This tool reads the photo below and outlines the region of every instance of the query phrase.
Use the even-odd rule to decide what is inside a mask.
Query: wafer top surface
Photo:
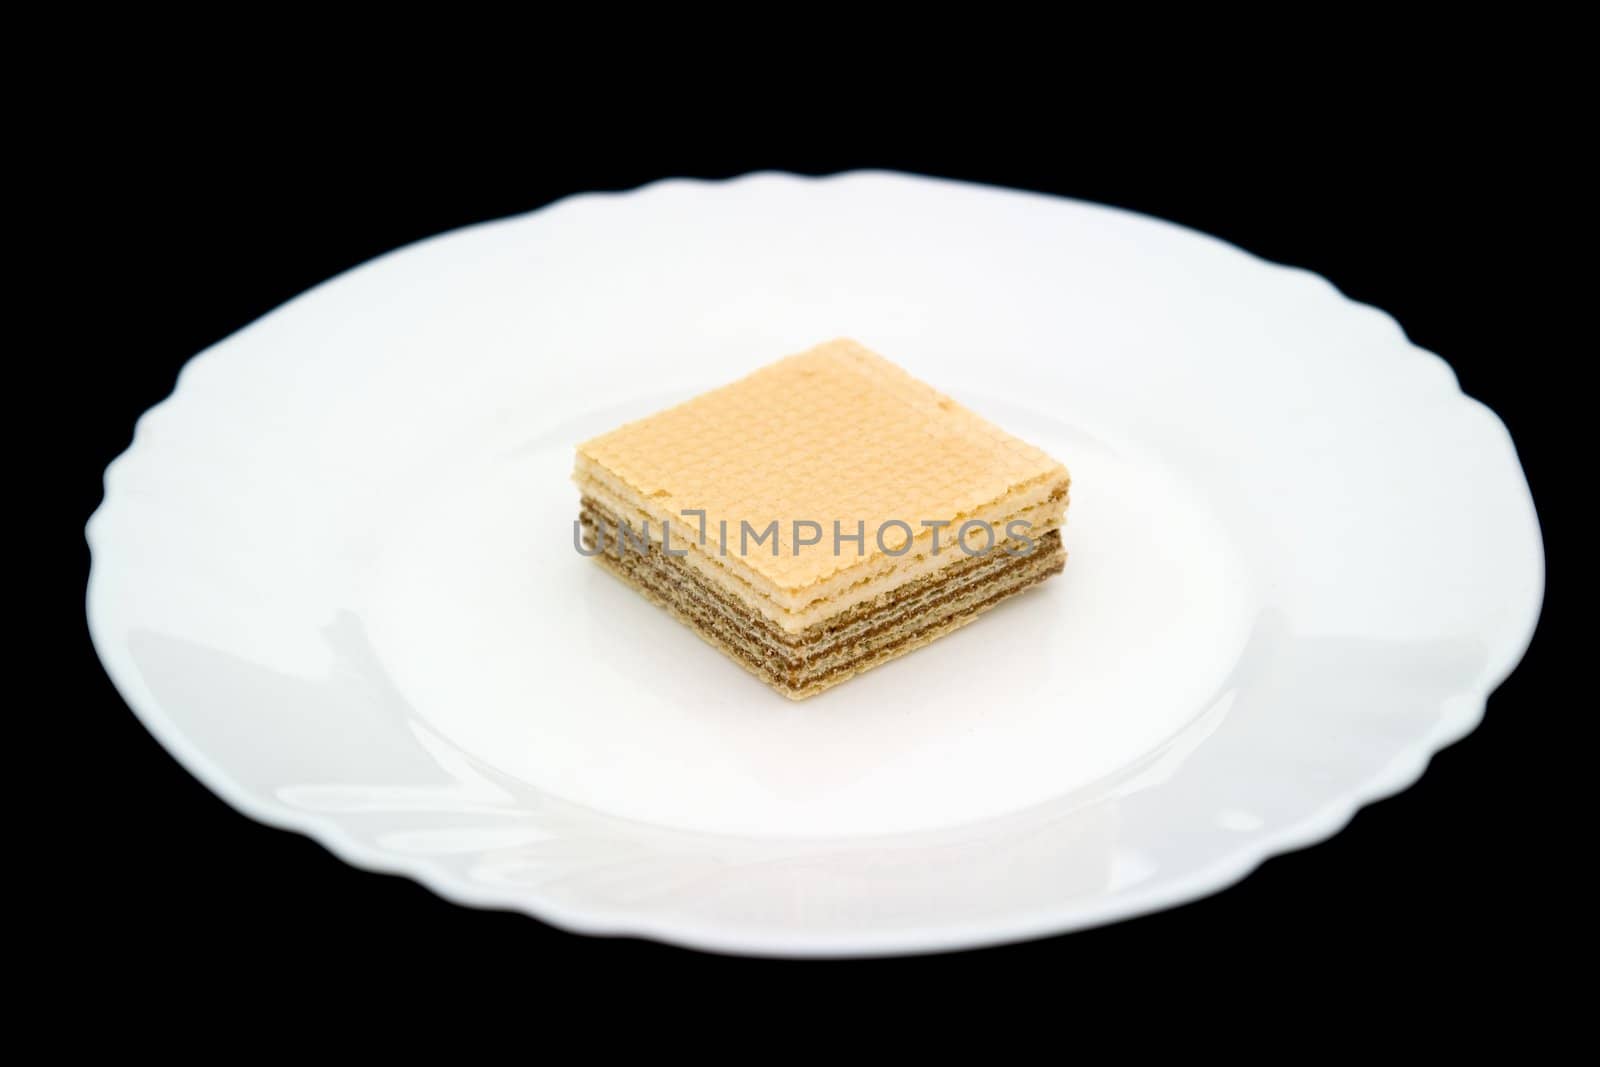
[[[770,364],[744,378],[579,445],[579,454],[633,493],[647,513],[674,515],[675,529],[695,528],[698,519],[676,520],[683,509],[704,509],[712,552],[717,551],[719,520],[729,523],[728,552],[782,588],[799,589],[880,553],[874,533],[887,520],[902,520],[926,538],[923,521],[959,521],[1030,483],[1067,476],[1063,467],[1045,453],[998,428],[855,341],[835,340]],[[770,541],[740,551],[740,521],[759,531],[778,519],[779,553],[773,556]],[[794,520],[817,521],[824,529],[821,543],[793,551]],[[865,528],[864,556],[848,541],[836,556],[831,536],[835,519],[846,534]],[[891,526],[884,534],[889,549],[897,548],[903,532]]]

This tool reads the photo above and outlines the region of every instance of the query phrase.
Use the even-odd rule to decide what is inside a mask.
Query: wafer
[[[856,342],[839,339],[777,361],[740,380],[580,444],[574,475],[581,495],[576,540],[582,551],[786,697],[803,699],[926,644],[1063,570],[1066,555],[1060,538],[1070,482],[1067,469],[1042,451],[1012,436]]]

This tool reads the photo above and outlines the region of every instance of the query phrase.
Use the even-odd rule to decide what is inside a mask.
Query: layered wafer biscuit
[[[803,699],[953,631],[1002,601],[1062,571],[1066,556],[1060,536],[1070,478],[1061,463],[997,427],[852,340],[836,340],[775,362],[738,381],[579,445],[574,476],[582,496],[576,537],[581,550],[785,696]]]

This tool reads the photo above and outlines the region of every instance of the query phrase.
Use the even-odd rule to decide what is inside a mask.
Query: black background
[[[1551,264],[1538,248],[1559,215],[1557,144],[1492,95],[1444,101],[1434,95],[1302,113],[1295,120],[1170,104],[1162,119],[1086,119],[1081,106],[1019,133],[997,128],[982,116],[908,124],[896,107],[857,115],[849,137],[831,122],[798,113],[757,125],[694,111],[627,124],[592,117],[555,129],[542,120],[469,132],[446,115],[375,117],[365,106],[327,107],[313,136],[304,111],[261,110],[218,121],[195,110],[108,99],[82,132],[62,179],[72,195],[75,251],[93,240],[93,268],[66,277],[95,309],[68,322],[73,358],[57,360],[61,478],[70,489],[69,524],[80,525],[100,500],[100,471],[128,444],[136,416],[167,394],[184,360],[306,288],[379,253],[448,228],[535,208],[574,191],[629,188],[662,176],[724,177],[759,168],[824,173],[859,167],[900,169],[1034,189],[1116,204],[1211,232],[1265,257],[1318,271],[1349,295],[1392,312],[1415,342],[1448,358],[1465,389],[1500,413],[1516,440],[1547,529],[1553,442],[1546,374],[1571,347],[1542,312],[1558,299]],[[1554,597],[1521,669],[1493,696],[1483,726],[1438,756],[1416,787],[1363,811],[1330,842],[1270,861],[1235,888],[1161,914],[1043,941],[946,956],[841,964],[735,960],[642,942],[571,937],[522,916],[457,908],[404,879],[356,872],[302,837],[261,827],[228,808],[168,757],[125,708],[94,659],[80,615],[68,623],[79,686],[63,706],[92,787],[52,801],[62,825],[96,828],[91,848],[63,836],[62,887],[51,903],[61,944],[100,976],[136,985],[149,961],[235,989],[287,971],[306,986],[385,988],[495,974],[517,983],[657,981],[663,976],[724,974],[830,982],[850,970],[891,981],[929,975],[954,982],[1029,972],[1126,982],[1131,969],[1186,973],[1226,960],[1287,981],[1344,963],[1406,979],[1506,983],[1564,919],[1535,884],[1548,801],[1524,773],[1545,757],[1551,725],[1543,679]],[[80,603],[88,552],[76,533],[68,598]]]

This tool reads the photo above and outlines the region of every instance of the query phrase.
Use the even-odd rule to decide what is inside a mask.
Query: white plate
[[[1381,312],[1347,301],[1326,282],[1168,223],[1081,202],[888,173],[813,180],[765,173],[726,183],[664,182],[624,195],[583,195],[529,215],[440,236],[381,258],[309,292],[196,358],[107,473],[106,500],[91,522],[90,630],[115,684],[155,736],[211,788],[260,821],[304,831],[355,865],[408,874],[455,901],[520,909],[563,927],[753,954],[865,954],[948,949],[1064,931],[1188,900],[1233,882],[1270,854],[1329,836],[1362,804],[1410,784],[1435,750],[1468,732],[1529,641],[1543,592],[1542,544],[1525,480],[1503,425]],[[838,334],[855,337],[1065,461],[1074,474],[1066,575],[936,644],[800,705],[784,701],[572,550],[572,447],[578,440]]]

